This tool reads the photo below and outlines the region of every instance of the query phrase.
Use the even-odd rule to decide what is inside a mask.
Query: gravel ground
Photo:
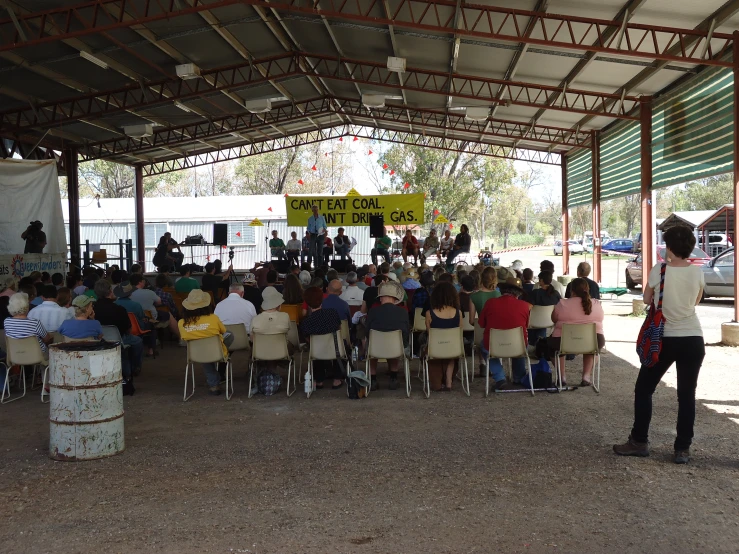
[[[640,321],[627,315],[626,303],[611,303],[606,323],[607,352],[602,359],[602,394],[583,389],[563,394],[506,394],[484,399],[481,380],[475,379],[471,399],[459,391],[425,400],[415,379],[412,399],[385,388],[365,400],[349,402],[341,391],[319,391],[308,401],[302,396],[245,399],[244,361],[237,362],[236,396],[231,402],[208,396],[200,371],[196,395],[186,404],[181,399],[185,349],[169,346],[155,362],[148,362],[134,397],[125,399],[127,451],[113,458],[83,463],[54,462],[47,457],[48,409],[35,396],[1,407],[0,536],[3,552],[229,552],[269,553],[584,552],[739,552],[739,464],[737,450],[739,387],[733,373],[736,350],[710,346],[700,383],[693,461],[685,467],[670,462],[677,402],[671,371],[656,394],[650,459],[619,458],[611,453],[611,443],[625,439],[630,428],[636,356],[633,343]],[[570,382],[579,378],[579,361],[569,364]]]

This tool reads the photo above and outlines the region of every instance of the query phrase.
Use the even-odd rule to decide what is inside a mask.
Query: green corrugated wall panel
[[[641,187],[640,142],[640,126],[638,122],[629,122],[617,126],[601,139],[600,152],[600,166],[601,200],[605,200],[639,192]]]
[[[573,207],[592,203],[592,163],[590,150],[582,150],[568,157],[567,162],[567,200],[568,207]]]
[[[713,68],[707,70],[655,104],[653,120],[653,188],[659,188],[733,171],[733,75],[731,70],[723,68]]]

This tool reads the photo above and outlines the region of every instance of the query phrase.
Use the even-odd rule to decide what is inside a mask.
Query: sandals
[[[580,384],[581,387],[588,387],[592,386],[592,384],[591,382],[584,379],[583,379]]]

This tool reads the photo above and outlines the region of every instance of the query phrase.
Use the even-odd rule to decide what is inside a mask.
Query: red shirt
[[[522,327],[524,331],[524,340],[528,343],[527,331],[529,320],[531,305],[525,301],[517,299],[509,295],[504,295],[497,298],[491,298],[486,302],[478,319],[478,324],[485,328],[484,337],[484,345],[486,349],[489,344],[489,335],[490,329],[507,330]]]
[[[404,236],[402,240],[402,244],[405,248],[407,241],[409,241],[409,239],[413,246],[417,246],[418,245],[418,241],[416,237],[415,236],[407,237],[409,236]]]

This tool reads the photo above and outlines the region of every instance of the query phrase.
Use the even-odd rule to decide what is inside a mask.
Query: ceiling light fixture
[[[174,106],[185,112],[190,113],[193,111],[184,104],[180,102],[175,101],[174,104]]]
[[[402,73],[406,71],[406,59],[401,57],[397,57],[389,56],[387,60],[387,69],[394,72]]]
[[[489,107],[467,107],[465,115],[465,119],[473,121],[484,121],[488,119],[489,115]]]
[[[150,136],[153,134],[153,124],[137,124],[139,125],[124,126],[123,130],[126,135],[132,138],[142,138]]]
[[[104,69],[108,69],[108,64],[104,62],[104,61],[85,51],[80,51],[80,57]]]
[[[264,99],[248,100],[244,102],[245,109],[251,113],[262,113],[270,111],[272,108],[271,99],[266,98]]]
[[[201,72],[200,68],[196,65],[192,63],[188,63],[186,64],[180,64],[175,67],[177,76],[184,80],[192,79],[200,77]]]

